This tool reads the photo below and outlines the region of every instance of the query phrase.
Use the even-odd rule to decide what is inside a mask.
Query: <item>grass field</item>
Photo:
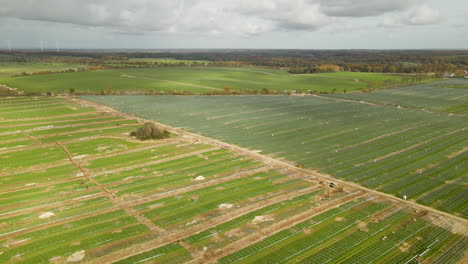
[[[101,108],[97,110],[87,102],[74,99],[50,97],[0,97],[0,217],[0,263],[212,263],[259,263],[319,262],[342,263],[387,263],[415,263],[419,261],[434,263],[460,263],[467,248],[466,238],[454,220],[419,211],[407,205],[353,188],[334,188],[303,171],[277,165],[268,165],[244,152],[236,151],[197,137],[173,134],[167,139],[141,142],[129,137],[129,132],[142,125],[127,116]]]
[[[339,93],[357,91],[368,88],[371,83],[376,83],[385,86],[385,81],[391,80],[395,83],[400,83],[406,81],[400,76],[383,75],[368,73],[358,73],[314,74],[294,75],[284,71],[246,68],[183,67],[168,67],[162,68],[127,69],[93,71],[58,74],[39,76],[32,76],[9,78],[0,78],[0,83],[29,93],[38,93],[46,91],[60,93],[68,93],[72,88],[77,92],[93,93],[97,94],[111,87],[113,91],[134,90],[148,90],[158,93],[184,92],[189,93],[222,93],[224,88],[228,86],[234,91],[240,91],[244,89],[259,91],[264,88],[282,93],[286,91],[319,92],[335,92]]]
[[[364,186],[416,201],[438,209],[468,217],[468,200],[466,184],[467,180],[466,153],[468,138],[466,132],[466,117],[383,106],[378,106],[354,102],[344,102],[331,99],[314,97],[248,96],[192,96],[140,97],[90,97],[91,99],[131,113],[255,150],[260,150],[265,154],[286,160],[294,164],[304,163],[306,167],[328,173],[335,177],[359,183]]]
[[[423,84],[415,86],[399,87],[399,88],[383,90],[367,93],[340,94],[330,95],[326,95],[335,98],[339,98],[358,101],[363,101],[381,104],[413,108],[438,111],[464,114],[468,114],[468,94],[466,89],[460,89],[468,85],[468,80],[464,79],[453,79],[427,84]]]

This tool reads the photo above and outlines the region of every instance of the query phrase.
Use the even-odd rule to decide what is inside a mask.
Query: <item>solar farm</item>
[[[95,100],[124,111],[254,150],[260,150],[263,154],[295,164],[303,164],[307,168],[322,172],[343,180],[358,183],[363,186],[406,199],[463,217],[468,217],[468,201],[466,155],[468,137],[466,133],[466,116],[442,112],[430,112],[414,109],[391,107],[350,100],[345,102],[339,98],[318,97],[246,96],[228,96],[154,97],[132,96],[116,97],[89,97]]]
[[[86,97],[92,101],[71,97],[21,97],[0,97],[0,263],[441,263],[459,263],[464,262],[468,245],[466,233],[467,202],[466,177],[466,138],[464,116],[340,101],[334,98],[265,96],[176,96]],[[139,141],[128,134],[152,120],[171,133],[168,139]],[[119,110],[95,103],[103,103]]]

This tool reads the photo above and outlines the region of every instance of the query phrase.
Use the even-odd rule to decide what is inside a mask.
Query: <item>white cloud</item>
[[[248,0],[241,0],[236,10],[241,14],[248,16],[252,16],[260,18],[275,24],[277,28],[291,30],[313,30],[323,26],[329,23],[330,18],[321,12],[319,1],[289,0],[284,0],[268,1],[262,0],[251,4],[252,1]]]
[[[164,32],[173,34],[186,33],[217,35],[254,36],[274,31],[289,30],[313,31],[329,25],[336,26],[341,25],[337,22],[341,18],[351,18],[356,19],[360,17],[377,16],[393,12],[400,12],[409,9],[424,0],[194,0],[188,1],[180,0],[176,1],[158,0],[40,0],[0,0],[0,16],[35,21],[43,21],[87,27],[91,30],[97,30],[130,34],[145,34],[153,32]],[[421,24],[434,23],[441,16],[435,10],[427,6],[416,9],[411,17],[405,18],[404,24]],[[346,27],[351,31],[354,27],[350,19]],[[387,25],[401,23],[401,21],[387,21]]]
[[[423,5],[423,6],[418,8],[411,13],[410,14],[407,18],[407,23],[411,25],[421,25],[434,24],[440,21],[442,17],[439,11],[427,5]]]
[[[400,16],[392,17],[386,17],[380,25],[380,26],[385,27],[398,27],[410,25],[411,26],[426,25],[435,24],[441,21],[442,17],[439,11],[427,5],[423,5],[423,6],[416,8],[412,10],[408,13]]]
[[[390,12],[399,11],[405,10],[413,6],[422,2],[422,0],[321,0],[322,9],[325,14],[332,16],[343,17],[357,17],[376,16]]]

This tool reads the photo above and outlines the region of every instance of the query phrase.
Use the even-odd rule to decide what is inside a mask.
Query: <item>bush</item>
[[[165,130],[162,130],[159,128],[153,123],[145,123],[143,126],[132,132],[131,132],[130,136],[135,137],[140,140],[155,139],[161,139],[166,138],[170,136],[169,132]]]

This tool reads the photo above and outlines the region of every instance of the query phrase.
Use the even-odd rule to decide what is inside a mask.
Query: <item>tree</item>
[[[166,138],[170,136],[169,132],[165,130],[162,130],[159,128],[153,123],[145,123],[143,126],[132,132],[131,132],[130,136],[135,137],[140,140],[155,139],[161,139]]]

